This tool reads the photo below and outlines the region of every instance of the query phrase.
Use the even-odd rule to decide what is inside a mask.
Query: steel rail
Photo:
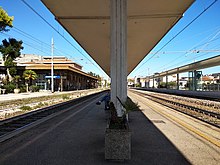
[[[75,99],[60,103],[47,107],[34,111],[24,114],[14,117],[0,121],[0,143],[10,138],[35,126],[52,118],[62,113],[66,112],[83,104],[87,101],[90,101],[95,99],[96,98],[100,97],[101,94],[105,92],[106,91],[103,91],[89,95],[81,97]]]
[[[141,96],[146,97],[151,100],[158,103],[180,112],[188,115],[195,118],[212,125],[216,127],[220,128],[220,121],[219,123],[215,121],[220,119],[220,114],[213,112],[212,112],[202,109],[187,105],[185,104],[175,102],[177,101],[172,101],[163,97],[164,98],[160,97],[154,96],[150,94],[140,92],[136,90],[131,90],[131,92],[135,93]],[[206,118],[203,118],[204,114]],[[217,120],[213,120],[213,118],[215,119]]]

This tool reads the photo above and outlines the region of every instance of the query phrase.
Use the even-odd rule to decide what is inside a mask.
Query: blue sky
[[[54,17],[42,3],[40,0],[27,0],[25,1],[42,16],[69,41],[74,45],[74,47],[67,42],[38,16],[20,0],[0,0],[0,6],[7,11],[10,16],[14,16],[13,27],[8,33],[0,33],[0,40],[10,37],[15,38],[24,42],[22,53],[29,54],[36,54],[46,56],[51,56],[51,50],[50,46],[52,36],[54,39],[55,48],[54,55],[64,55],[83,66],[85,72],[91,71],[105,77],[108,77],[87,54],[56,21]],[[220,18],[219,20],[220,12],[220,2],[218,1],[170,43],[157,54],[149,54],[129,76],[129,77],[150,75],[154,73],[163,71],[190,63],[218,55],[220,52],[214,52],[214,50],[220,50]],[[184,16],[164,38],[160,42],[151,52],[156,52],[167,42],[185,26],[211,4],[215,0],[197,0],[187,11]],[[220,67],[214,67],[212,68],[203,70],[203,74],[220,72]],[[209,52],[192,53],[191,50],[203,50]]]

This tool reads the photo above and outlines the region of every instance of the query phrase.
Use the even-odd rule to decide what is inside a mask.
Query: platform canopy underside
[[[65,0],[63,1],[59,0],[41,0],[54,15],[56,19],[69,33],[101,67],[110,76],[110,0]],[[127,29],[128,33],[127,35],[128,43],[127,58],[128,74],[132,71],[163,37],[175,24],[180,19],[187,8],[192,4],[194,0],[128,0],[128,16]]]

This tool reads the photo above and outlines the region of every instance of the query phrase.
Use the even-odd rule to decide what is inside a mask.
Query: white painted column
[[[154,83],[155,79],[153,74],[153,88],[155,88],[154,84],[156,83]]]
[[[117,97],[123,102],[125,102],[127,98],[127,0],[110,0],[111,2],[110,14],[111,34],[110,42],[111,66],[111,100],[114,104],[117,110],[117,113],[120,118],[123,114],[123,109],[116,97]]]
[[[166,89],[168,89],[168,74],[167,76],[168,72],[166,72]]]

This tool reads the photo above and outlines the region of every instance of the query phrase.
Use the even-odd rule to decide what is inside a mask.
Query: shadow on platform
[[[182,165],[190,164],[188,161],[181,153],[165,136],[160,130],[159,131],[155,125],[140,111],[135,111],[130,114],[130,125],[132,133],[132,160],[127,164],[136,164],[140,165],[149,164],[155,164],[159,165],[164,164],[168,165],[173,164],[179,164],[177,165],[184,164]]]
[[[159,165],[164,164],[168,165],[175,164],[182,165],[190,164],[174,145],[166,138],[162,132],[159,131],[141,111],[137,111],[130,113],[130,126],[132,133],[132,160],[123,162],[108,161],[104,159],[104,142],[106,123],[104,105],[99,106],[95,104],[96,100],[93,101],[95,102],[75,115],[73,115],[74,111],[63,114],[42,124],[39,126],[8,141],[1,144],[0,151],[0,164],[3,165],[93,165],[116,164],[146,165],[148,164],[152,165],[155,164]]]

